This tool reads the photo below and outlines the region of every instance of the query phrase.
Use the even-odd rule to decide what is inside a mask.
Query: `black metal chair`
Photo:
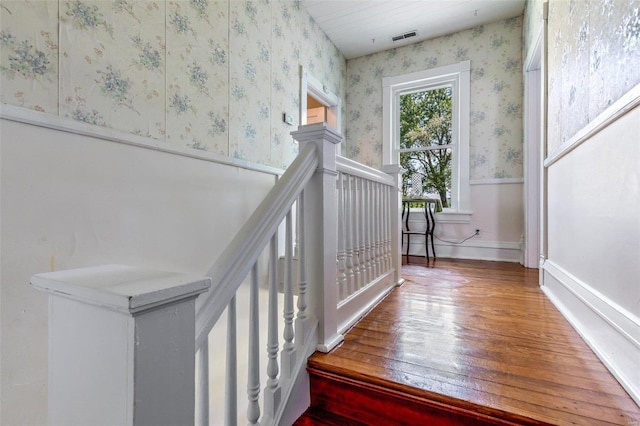
[[[425,239],[425,251],[427,262],[429,259],[429,236],[431,239],[431,247],[434,259],[436,258],[434,240],[435,218],[434,213],[437,209],[441,199],[423,195],[423,176],[415,172],[410,178],[410,185],[405,196],[402,201],[402,237],[403,243],[406,234],[406,250],[407,262],[409,261],[410,243],[411,235],[424,235]],[[411,207],[416,205],[424,206],[424,215],[426,223],[426,230],[412,231],[410,227],[410,219]]]

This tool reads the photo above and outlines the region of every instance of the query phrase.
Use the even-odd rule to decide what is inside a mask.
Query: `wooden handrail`
[[[198,299],[196,303],[196,348],[200,347],[235,293],[264,249],[291,207],[313,175],[318,164],[315,146],[311,144],[305,146],[283,175],[241,229],[207,273],[212,279],[212,289],[206,296]]]

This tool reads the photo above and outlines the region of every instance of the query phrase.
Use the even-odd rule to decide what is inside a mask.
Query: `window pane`
[[[405,153],[400,153],[401,166],[407,171],[403,176],[403,196],[407,197],[428,196],[434,198],[439,198],[444,208],[451,207],[451,182],[452,152],[452,148],[445,148],[435,150]]]
[[[403,178],[403,195],[408,196],[419,196],[428,195],[440,198],[444,208],[451,206],[452,148],[447,146],[453,143],[452,138],[452,87],[446,87],[407,94],[400,96],[400,149],[413,149],[423,147],[432,147],[427,151],[404,152],[400,154],[400,165],[407,170]],[[440,149],[433,149],[438,146],[444,146]]]

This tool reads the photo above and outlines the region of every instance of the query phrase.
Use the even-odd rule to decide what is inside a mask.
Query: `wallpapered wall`
[[[382,162],[382,78],[404,74],[470,60],[471,64],[471,118],[470,141],[470,179],[505,178],[521,178],[523,174],[522,141],[522,100],[523,96],[522,69],[522,18],[517,17],[415,44],[352,60],[347,63],[347,151],[351,157],[378,168]]]
[[[289,134],[294,128],[283,123],[281,114],[285,111],[297,117],[299,109],[299,65],[303,65],[332,91],[344,99],[345,59],[300,5],[299,0],[214,1],[210,0],[154,1],[134,0],[4,1],[0,5],[0,94],[2,102],[66,117],[155,139],[268,165],[285,168],[297,154],[297,148]]]
[[[549,98],[548,153],[552,154],[564,142],[573,136],[612,103],[640,82],[640,0],[553,0],[549,3],[548,54],[548,88]]]

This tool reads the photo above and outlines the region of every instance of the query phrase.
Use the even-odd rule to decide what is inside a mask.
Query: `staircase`
[[[315,349],[327,353],[342,341],[344,332],[363,316],[400,282],[399,165],[381,172],[335,154],[342,137],[323,123],[302,126],[291,135],[300,143],[300,153],[206,273],[205,278],[122,265],[108,265],[32,276],[33,286],[48,293],[55,306],[72,307],[52,311],[49,347],[56,348],[56,357],[50,361],[49,395],[57,396],[48,411],[53,424],[94,424],[97,417],[105,424],[184,424],[267,425],[290,424],[309,406],[306,360]],[[72,336],[94,348],[95,356],[87,356],[64,339]],[[91,362],[78,372],[72,352],[86,359],[101,359],[99,370]],[[97,408],[78,406],[77,400],[99,401],[104,413],[96,417]],[[77,329],[68,325],[83,324],[86,338],[78,339],[68,331]],[[112,340],[121,344],[113,351]]]

